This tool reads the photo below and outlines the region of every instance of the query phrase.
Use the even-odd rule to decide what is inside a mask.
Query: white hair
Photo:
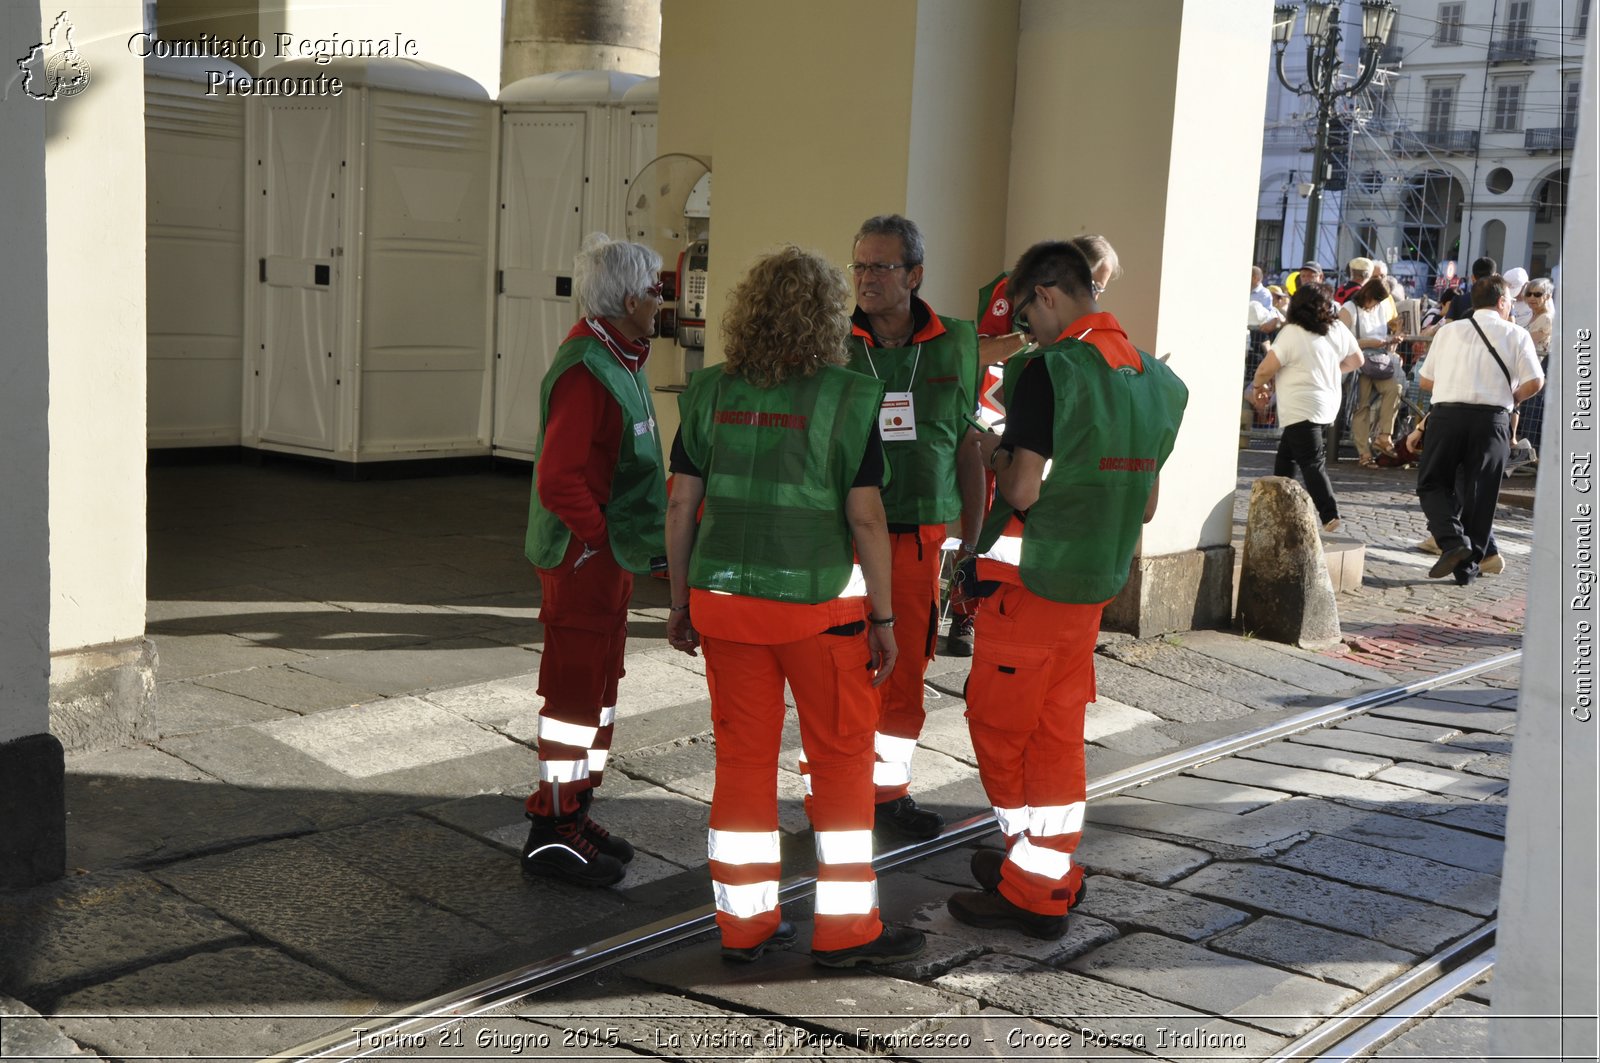
[[[627,296],[641,296],[656,283],[662,262],[658,252],[642,245],[614,239],[603,233],[595,232],[585,238],[575,261],[574,293],[582,316],[619,317],[626,313]]]

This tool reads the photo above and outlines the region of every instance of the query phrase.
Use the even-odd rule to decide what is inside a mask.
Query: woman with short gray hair
[[[525,552],[538,571],[542,595],[539,619],[545,628],[537,692],[543,697],[538,724],[539,783],[525,804],[532,825],[521,859],[524,875],[552,877],[585,886],[609,886],[622,878],[633,847],[594,822],[588,813],[594,789],[599,786],[611,742],[626,639],[626,615],[635,575],[665,568],[664,522],[666,505],[664,464],[644,365],[662,301],[658,256],[652,249],[596,233],[586,239],[575,263],[575,290],[582,315],[560,347],[542,385],[540,433]]]

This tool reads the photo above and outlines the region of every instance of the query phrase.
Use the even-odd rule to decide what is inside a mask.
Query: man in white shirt
[[[1512,298],[1504,278],[1496,273],[1476,281],[1471,291],[1472,314],[1440,327],[1420,370],[1419,386],[1433,398],[1416,490],[1441,555],[1428,574],[1431,579],[1451,575],[1464,586],[1479,574],[1479,563],[1491,553],[1493,517],[1509,451],[1509,427],[1512,407],[1542,390],[1544,375],[1528,332],[1510,321]]]
[[[1272,309],[1272,298],[1270,292],[1264,283],[1264,275],[1262,269],[1258,266],[1251,266],[1251,284],[1250,299],[1264,308],[1268,310]]]

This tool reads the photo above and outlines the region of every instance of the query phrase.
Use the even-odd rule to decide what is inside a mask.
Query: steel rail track
[[[427,1035],[444,1027],[654,951],[686,941],[715,929],[715,907],[709,904],[545,959],[395,1012],[363,1030],[363,1035],[331,1034],[265,1059],[261,1063],[361,1059],[384,1049],[374,1043],[387,1035]],[[1440,674],[1359,695],[1288,717],[1272,724],[1145,761],[1088,783],[1088,800],[1104,799],[1170,775],[1299,733],[1331,725],[1378,708],[1518,662],[1523,654],[1519,649]],[[940,837],[887,851],[873,861],[879,874],[985,837],[995,830],[995,815],[985,811],[947,827]],[[813,896],[815,877],[796,877],[779,887],[780,904]],[[1447,969],[1454,947],[1420,966],[1434,971],[1431,983]],[[1331,1021],[1342,1037],[1355,1028],[1357,1016],[1347,1013]],[[1315,1030],[1289,1047],[1308,1042],[1317,1051],[1329,1038],[1311,1041],[1319,1032]],[[1414,973],[1393,984],[1417,986]],[[1313,1058],[1281,1055],[1274,1060]],[[1328,1061],[1352,1057],[1325,1056]]]

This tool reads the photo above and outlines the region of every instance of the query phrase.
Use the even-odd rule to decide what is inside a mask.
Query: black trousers
[[[1428,422],[1424,449],[1419,462],[1417,491],[1430,531],[1443,553],[1465,545],[1473,550],[1472,563],[1480,562],[1489,550],[1498,495],[1509,453],[1509,411],[1499,407],[1446,403],[1433,404]]]
[[[1292,478],[1297,467],[1314,504],[1321,522],[1325,524],[1339,516],[1331,483],[1326,472],[1324,452],[1324,435],[1327,425],[1304,421],[1283,427],[1274,465],[1274,475]]]

